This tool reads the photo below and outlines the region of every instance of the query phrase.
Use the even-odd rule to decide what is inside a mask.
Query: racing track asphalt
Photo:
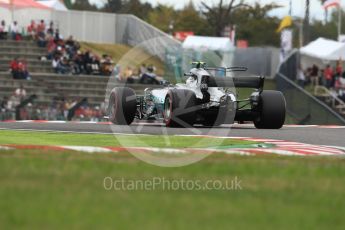
[[[130,127],[122,126],[111,126],[107,124],[71,123],[0,123],[0,129],[23,130],[57,131],[82,133],[133,134],[168,135],[206,135],[217,136],[244,137],[270,139],[299,142],[307,144],[335,146],[345,147],[345,127],[336,128],[318,127],[311,126],[301,127],[287,126],[279,130],[257,130],[251,125],[233,125],[230,129],[230,126],[225,126],[214,128],[205,128],[197,127],[193,129],[185,129],[181,128],[171,129],[172,128],[167,129],[160,124],[150,124],[148,123],[131,125]]]

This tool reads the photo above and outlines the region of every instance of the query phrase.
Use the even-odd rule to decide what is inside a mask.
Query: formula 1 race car
[[[117,87],[112,90],[109,97],[108,109],[109,119],[113,124],[122,125],[130,125],[135,119],[142,120],[160,120],[164,122],[167,127],[191,127],[196,124],[210,127],[233,123],[236,121],[240,123],[249,122],[254,122],[256,128],[261,129],[281,129],[285,122],[286,106],[285,98],[282,93],[277,91],[267,91],[263,90],[265,78],[258,76],[234,76],[226,77],[227,73],[242,72],[248,71],[243,67],[221,68],[207,68],[205,63],[201,62],[194,62],[195,67],[185,74],[187,79],[185,84],[170,85],[160,89],[146,89],[143,96],[137,96],[133,89],[126,87]],[[248,99],[238,101],[237,96],[234,92],[236,88],[251,88],[255,90]],[[216,77],[221,74],[224,77]]]

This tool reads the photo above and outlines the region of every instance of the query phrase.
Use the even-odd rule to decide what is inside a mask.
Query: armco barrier
[[[278,73],[276,77],[277,85],[277,89],[283,93],[286,99],[287,103],[287,110],[290,115],[300,124],[307,125],[345,125],[345,119],[335,112],[325,104],[316,98],[300,87],[295,83],[283,75]]]

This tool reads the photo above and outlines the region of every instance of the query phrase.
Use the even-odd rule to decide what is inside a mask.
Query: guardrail
[[[316,86],[314,89],[314,94],[316,97],[323,98],[325,102],[330,104],[332,107],[334,109],[340,113],[341,115],[345,115],[345,105],[344,101],[341,100],[336,93],[330,91],[330,90],[323,86]]]
[[[290,115],[296,120],[298,124],[305,125],[345,125],[345,119],[340,115],[334,111],[328,106],[323,102],[318,99],[300,87],[294,82],[279,72],[276,77],[277,85],[277,89],[283,93],[286,99],[287,103],[287,110]]]
[[[326,104],[305,90],[295,83],[297,73],[297,69],[299,65],[299,50],[293,50],[287,58],[280,64],[276,77],[277,89],[285,94],[287,105],[287,111],[290,116],[294,119],[296,123],[304,125],[321,125],[319,124],[328,125],[345,125],[345,119]]]

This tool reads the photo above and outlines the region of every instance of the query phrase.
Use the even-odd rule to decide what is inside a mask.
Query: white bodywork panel
[[[164,103],[165,98],[167,94],[170,89],[185,89],[193,91],[198,99],[203,99],[203,95],[201,89],[201,80],[203,76],[208,76],[210,75],[206,70],[202,69],[197,69],[195,68],[191,70],[191,73],[198,77],[197,78],[196,80],[194,77],[190,77],[186,80],[186,84],[176,84],[174,87],[162,89],[156,89],[151,91],[152,96],[161,103]],[[211,87],[212,88],[208,88],[208,92],[210,95],[210,106],[218,106],[221,100],[224,96],[228,95],[234,103],[236,101],[236,97],[235,94],[231,93],[227,93],[223,88]]]

